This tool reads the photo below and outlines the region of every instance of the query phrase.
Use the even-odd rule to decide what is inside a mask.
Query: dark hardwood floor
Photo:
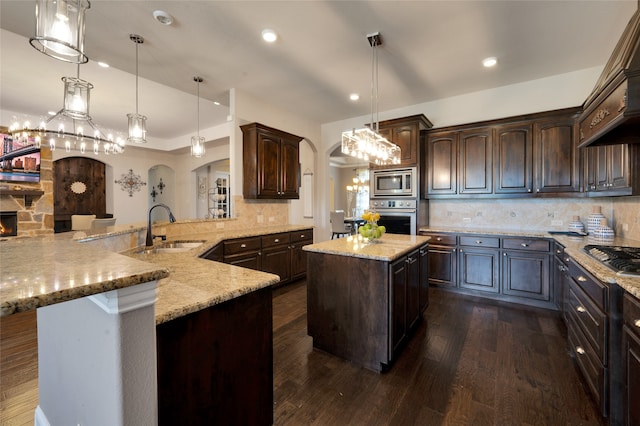
[[[604,425],[568,353],[566,342],[566,329],[558,312],[464,296],[438,289],[430,289],[430,304],[425,314],[425,319],[391,370],[381,375],[361,368],[328,354],[312,350],[312,339],[306,334],[306,285],[303,281],[274,290],[273,305],[274,327],[274,422],[278,425]]]

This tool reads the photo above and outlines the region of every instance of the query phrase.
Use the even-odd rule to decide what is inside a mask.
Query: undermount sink
[[[184,252],[198,247],[202,245],[206,240],[179,240],[177,241],[169,241],[163,242],[159,245],[149,248],[143,247],[139,253],[143,254],[160,253],[171,253]]]

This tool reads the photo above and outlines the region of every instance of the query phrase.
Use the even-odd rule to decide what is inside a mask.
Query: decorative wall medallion
[[[87,188],[86,184],[83,182],[78,181],[74,181],[70,186],[70,189],[73,193],[78,194],[82,194],[86,192]]]
[[[157,195],[158,197],[158,192],[156,190],[154,185],[150,194],[152,197],[153,202],[157,201],[156,200]]]
[[[161,177],[159,182],[157,186],[160,191],[160,194],[164,193],[163,192],[163,190],[166,186],[163,181]]]
[[[121,185],[121,189],[128,192],[130,197],[132,197],[134,192],[139,192],[141,189],[141,187],[146,185],[146,182],[142,181],[141,177],[134,173],[132,169],[129,169],[129,174],[123,174],[119,180],[115,180],[115,183]]]

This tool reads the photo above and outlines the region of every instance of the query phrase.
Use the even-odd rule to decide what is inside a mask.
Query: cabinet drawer
[[[607,369],[600,363],[595,353],[586,341],[580,330],[570,320],[568,327],[568,340],[571,353],[573,354],[586,382],[594,397],[601,413],[606,413],[606,404],[605,395],[606,383],[608,375]]]
[[[226,256],[246,252],[252,251],[256,251],[260,250],[261,246],[261,237],[250,237],[252,238],[247,238],[231,240],[224,242],[224,255]]]
[[[607,366],[607,330],[608,318],[581,289],[575,282],[571,281],[569,293],[569,305],[570,309],[569,314],[575,324],[580,327],[584,335],[591,345],[603,364]]]
[[[288,231],[283,233],[272,234],[266,235],[261,237],[261,242],[263,250],[264,249],[277,246],[289,244],[290,240],[290,235]]]
[[[630,329],[634,331],[636,335],[640,336],[640,301],[636,298],[628,293],[625,293],[623,301],[623,314],[624,322],[628,325]]]
[[[449,234],[439,234],[427,233],[423,235],[431,236],[430,244],[437,245],[457,245],[457,236]]]
[[[608,287],[595,278],[576,263],[573,259],[569,259],[569,273],[573,279],[596,304],[598,308],[605,312],[608,312]]]
[[[460,245],[469,246],[483,247],[494,248],[499,248],[499,238],[491,237],[484,237],[464,236],[460,236]]]
[[[537,251],[550,252],[550,241],[542,239],[516,238],[503,238],[503,248],[507,249],[524,250]]]
[[[294,231],[290,233],[291,242],[293,243],[310,241],[309,242],[310,244],[313,240],[313,230],[311,229],[307,229],[299,231]]]

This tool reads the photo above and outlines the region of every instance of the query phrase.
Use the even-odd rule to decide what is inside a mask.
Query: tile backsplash
[[[580,216],[580,220],[585,223],[594,206],[601,206],[602,212],[617,235],[640,240],[640,197],[607,197],[594,199],[567,198],[541,199],[496,199],[430,200],[429,205],[430,216],[429,220],[430,226],[455,226],[463,228],[484,229],[495,229],[533,231],[566,230],[574,215]]]

